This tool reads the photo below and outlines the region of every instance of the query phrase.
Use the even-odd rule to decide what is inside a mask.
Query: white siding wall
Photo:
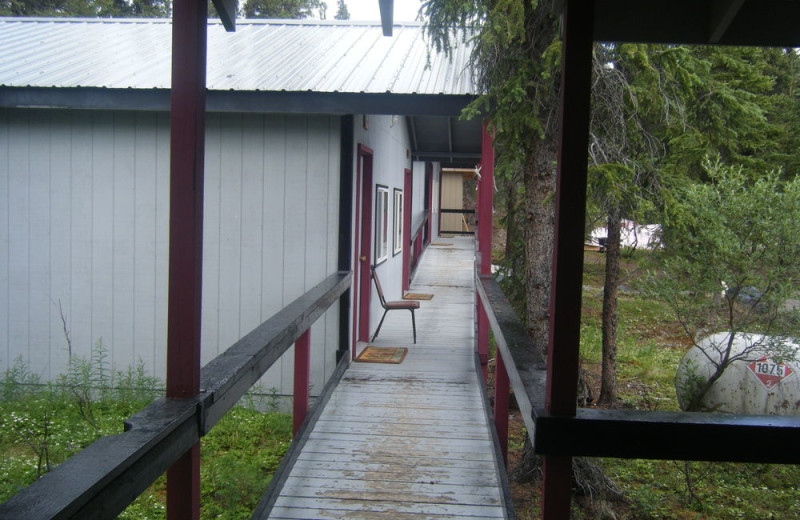
[[[374,263],[375,218],[374,209],[376,185],[388,186],[390,191],[389,202],[389,225],[390,235],[393,228],[393,189],[397,188],[403,190],[404,186],[404,170],[412,167],[410,156],[410,142],[406,125],[406,117],[395,118],[389,116],[367,115],[368,129],[364,128],[362,116],[355,116],[355,145],[362,144],[373,150],[373,226],[372,247]],[[392,255],[393,246],[390,236],[389,259],[379,265],[377,269],[385,297],[389,300],[396,300],[402,298],[402,254]],[[374,285],[372,285],[370,320],[370,335],[376,328],[382,312]],[[423,187],[414,177],[413,191],[417,192]]]
[[[151,372],[163,379],[166,354],[169,140],[168,115],[151,113],[0,109],[0,369],[5,370],[19,357],[44,378],[51,378],[66,368],[67,350],[58,305],[63,309],[75,354],[87,356],[93,343],[102,340],[111,361],[119,370],[142,360]],[[203,363],[210,360],[272,314],[336,271],[339,173],[339,119],[334,117],[208,114],[204,222]],[[338,310],[336,305],[312,327],[312,392],[319,391],[336,361]],[[291,358],[274,368],[263,384],[291,394]]]

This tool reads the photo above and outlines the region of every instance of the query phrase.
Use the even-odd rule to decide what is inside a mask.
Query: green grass
[[[140,368],[119,372],[110,371],[105,362],[102,345],[97,344],[90,360],[76,359],[67,372],[57,379],[58,384],[41,384],[21,361],[0,376],[0,502],[4,501],[48,471],[102,436],[122,433],[124,420],[142,408],[160,392],[152,390],[157,383]],[[201,441],[201,487],[202,501],[201,518],[231,520],[249,518],[291,441],[291,416],[272,412],[262,413],[251,408],[235,407]],[[163,475],[119,516],[124,519],[148,520],[165,518],[165,479]]]
[[[629,503],[615,512],[620,520],[675,519],[685,520],[712,519],[795,519],[800,511],[800,466],[728,463],[603,459],[599,463],[625,495]],[[677,326],[665,305],[634,292],[619,295],[618,386],[622,408],[667,411],[679,411],[674,386],[675,370],[688,345],[688,341]],[[582,294],[584,303],[581,336],[581,354],[583,366],[598,380],[601,357],[601,338],[600,319],[602,296],[597,294],[602,284],[602,276],[596,263],[587,262],[588,278],[592,281]],[[770,446],[769,439],[764,439],[764,446],[741,446],[742,450],[759,449],[794,450],[793,446]],[[697,439],[698,443],[713,443],[715,439]]]

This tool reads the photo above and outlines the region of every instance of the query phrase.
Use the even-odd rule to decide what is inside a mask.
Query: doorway
[[[355,250],[353,271],[354,275],[353,337],[352,354],[353,358],[357,355],[356,348],[359,341],[369,341],[369,321],[371,288],[370,282],[372,219],[372,190],[373,168],[373,150],[359,143],[357,153],[355,221]]]

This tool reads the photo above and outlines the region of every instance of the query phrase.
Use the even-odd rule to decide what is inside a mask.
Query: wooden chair
[[[381,305],[384,309],[384,312],[377,329],[371,341],[375,340],[379,333],[384,320],[389,310],[410,310],[412,319],[413,340],[416,344],[416,331],[414,310],[420,308],[420,302],[415,300],[386,301],[383,293],[381,285],[374,266],[371,269],[372,277],[374,281]]]

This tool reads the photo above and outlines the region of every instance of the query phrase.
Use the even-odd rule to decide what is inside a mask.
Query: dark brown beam
[[[555,226],[553,251],[545,408],[553,416],[573,416],[576,410],[583,266],[583,245],[585,221],[592,58],[592,0],[565,0],[562,18],[562,69],[559,108],[559,126],[555,210]],[[569,519],[571,504],[572,458],[568,456],[546,455],[543,460],[542,516],[551,520]]]
[[[791,447],[800,445],[800,417],[745,416],[716,413],[691,413],[579,409],[575,417],[552,417],[539,409],[536,424],[535,450],[538,454],[601,457],[750,462],[788,464],[800,464],[800,451]]]
[[[718,43],[723,36],[727,31],[745,1],[746,0],[714,0],[711,5],[710,28],[709,42],[713,43]]]

